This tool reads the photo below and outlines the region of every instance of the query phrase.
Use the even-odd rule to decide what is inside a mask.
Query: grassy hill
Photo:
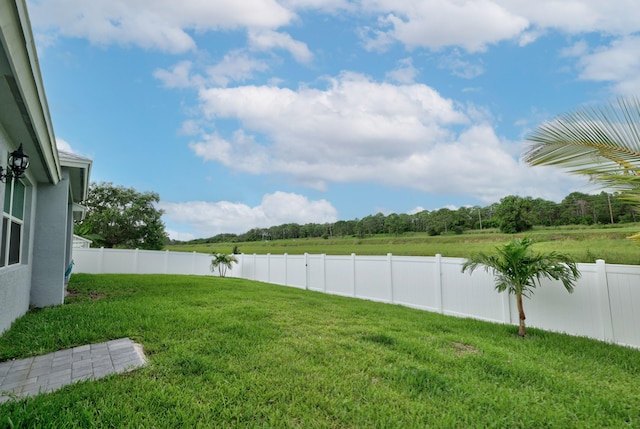
[[[397,255],[430,256],[440,254],[446,257],[468,257],[477,251],[490,252],[496,247],[516,237],[527,235],[535,239],[534,249],[541,251],[558,251],[571,254],[579,262],[593,262],[597,259],[604,259],[607,263],[640,265],[640,243],[626,238],[632,234],[640,231],[640,223],[600,226],[569,226],[553,228],[540,227],[526,233],[514,235],[504,234],[494,229],[479,230],[457,235],[430,236],[426,234],[415,233],[398,236],[388,235],[379,235],[362,238],[353,237],[307,238],[251,242],[234,242],[207,244],[179,244],[165,246],[166,250],[205,253],[231,253],[236,245],[241,253],[250,254],[302,254],[306,253],[313,254],[344,255],[353,253],[363,255],[383,255],[390,253]]]

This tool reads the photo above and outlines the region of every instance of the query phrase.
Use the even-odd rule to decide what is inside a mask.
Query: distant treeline
[[[559,203],[538,198],[511,196],[503,198],[500,202],[484,207],[462,207],[456,210],[444,208],[432,211],[425,210],[414,214],[398,214],[394,213],[387,215],[380,213],[353,220],[342,220],[332,223],[318,224],[312,223],[301,225],[294,223],[284,224],[267,228],[254,228],[242,234],[219,234],[213,237],[196,239],[185,243],[196,244],[321,237],[326,238],[351,236],[364,237],[379,234],[400,235],[411,232],[426,232],[431,235],[452,234],[460,234],[468,230],[481,230],[491,228],[500,228],[503,232],[512,233],[527,230],[534,225],[547,226],[606,224],[636,222],[636,205],[620,199],[617,195],[604,192],[594,195],[575,192],[570,194]]]

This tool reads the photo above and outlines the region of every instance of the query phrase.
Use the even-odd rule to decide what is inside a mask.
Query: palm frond
[[[636,98],[621,98],[603,107],[591,107],[566,114],[541,125],[526,138],[533,143],[524,154],[524,161],[532,165],[554,165],[567,168],[571,173],[588,175],[597,180],[602,180],[607,186],[622,187],[629,184],[626,177],[637,177],[640,173],[640,101]]]
[[[496,248],[496,254],[479,253],[466,260],[462,268],[463,272],[468,270],[472,272],[476,269],[482,267],[485,271],[490,272],[494,275],[495,287],[499,292],[506,291],[513,294],[521,294],[528,297],[540,282],[542,278],[560,280],[567,291],[572,293],[574,286],[575,280],[581,276],[571,256],[557,252],[543,253],[534,253],[530,248],[534,242],[527,237],[520,239],[515,239],[510,242]]]

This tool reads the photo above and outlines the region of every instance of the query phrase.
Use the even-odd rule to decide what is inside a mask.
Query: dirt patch
[[[452,342],[451,344],[454,349],[455,349],[457,357],[458,356],[459,357],[470,354],[478,354],[479,350],[473,346],[466,344],[458,342]]]
[[[101,299],[107,297],[105,296],[107,295],[96,292],[91,291],[89,292],[82,292],[71,290],[66,290],[65,293],[65,297],[72,297],[70,298],[79,297],[86,297],[92,300],[96,300]]]

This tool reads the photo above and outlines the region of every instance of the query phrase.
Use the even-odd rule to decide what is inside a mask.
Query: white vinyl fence
[[[480,269],[471,274],[460,272],[464,259],[436,257],[365,256],[293,255],[237,255],[239,262],[228,272],[228,276],[260,281],[326,293],[401,305],[456,316],[517,325],[518,317],[514,296],[495,292],[493,276]],[[582,275],[573,294],[568,294],[560,282],[544,280],[541,288],[537,288],[532,299],[524,302],[528,326],[588,337],[633,347],[640,348],[640,267],[608,264],[601,260],[593,264],[577,264]],[[211,255],[181,252],[74,248],[73,252],[74,272],[93,273],[114,273],[212,275],[209,269]]]
[[[73,272],[97,274],[169,274],[192,275],[211,275],[210,266],[212,256],[206,254],[179,252],[142,250],[110,249],[101,248],[97,249],[73,248],[72,258],[74,262]]]

